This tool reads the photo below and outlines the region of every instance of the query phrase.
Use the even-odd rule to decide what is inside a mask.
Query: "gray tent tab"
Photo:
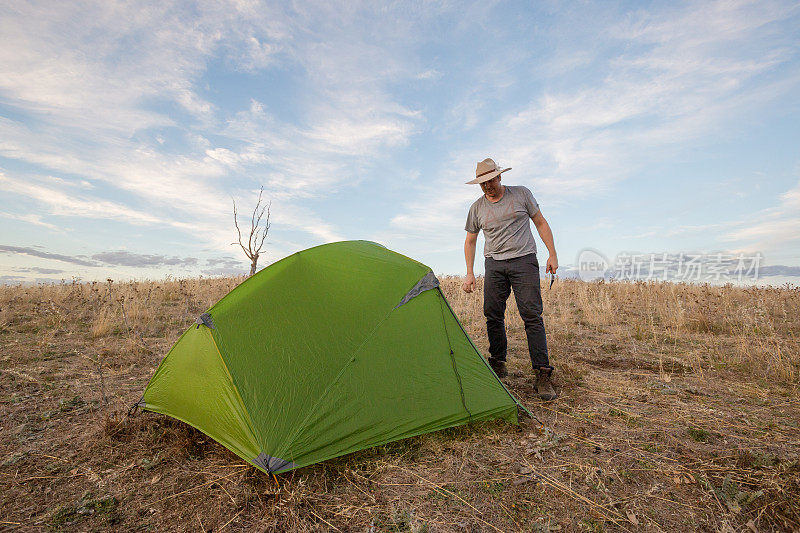
[[[409,301],[423,292],[429,290],[439,287],[439,281],[433,272],[429,272],[412,287],[399,303],[395,306],[394,310],[405,304]]]
[[[203,313],[196,319],[195,324],[201,325],[205,325],[207,327],[211,329],[215,329],[213,321],[209,313]]]
[[[269,456],[263,452],[253,459],[253,463],[270,473],[277,473],[283,470],[288,470],[296,467],[295,463],[280,458]]]

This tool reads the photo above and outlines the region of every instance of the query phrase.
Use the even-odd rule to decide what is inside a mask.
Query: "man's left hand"
[[[558,267],[558,261],[556,256],[550,255],[546,263],[546,273],[552,273],[554,276]]]

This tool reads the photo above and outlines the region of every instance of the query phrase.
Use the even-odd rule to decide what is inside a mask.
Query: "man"
[[[467,293],[473,292],[476,282],[473,270],[478,232],[483,229],[485,241],[484,313],[487,323],[491,367],[499,377],[506,377],[507,340],[504,321],[506,303],[512,288],[525,329],[533,368],[537,374],[536,392],[545,402],[558,397],[551,381],[552,367],[549,362],[542,312],[539,266],[536,255],[536,245],[528,220],[532,220],[549,253],[545,272],[555,275],[558,263],[552,232],[530,190],[523,186],[505,186],[501,184],[501,174],[511,169],[502,169],[490,158],[477,163],[476,178],[466,183],[480,185],[484,194],[470,207],[465,228],[467,233],[464,249],[467,269],[467,276],[462,288]]]

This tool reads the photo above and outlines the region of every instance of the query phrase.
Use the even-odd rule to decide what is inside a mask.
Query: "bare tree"
[[[251,262],[250,277],[256,272],[258,258],[270,227],[270,215],[271,201],[266,205],[262,205],[263,185],[260,190],[258,200],[251,216],[251,226],[246,246],[242,241],[242,233],[238,225],[237,208],[233,199],[234,220],[238,235],[238,243],[247,257]],[[266,211],[266,218],[262,226],[262,218]]]

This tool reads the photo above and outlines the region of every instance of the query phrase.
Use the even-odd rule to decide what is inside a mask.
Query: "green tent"
[[[138,406],[143,409],[168,415],[192,425],[263,471],[275,474],[373,446],[474,421],[500,418],[516,423],[518,401],[504,388],[468,337],[446,301],[430,268],[370,241],[344,241],[300,251],[269,266],[236,287],[199,318],[169,351],[150,381]]]

